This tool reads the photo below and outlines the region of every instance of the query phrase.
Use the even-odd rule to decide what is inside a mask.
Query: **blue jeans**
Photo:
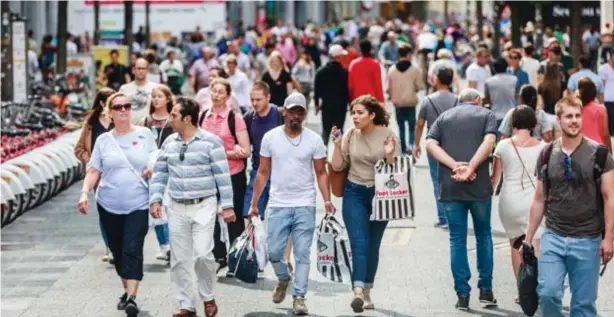
[[[438,168],[438,161],[431,156],[431,155],[427,153],[428,165],[429,163],[430,176],[432,180],[434,191],[434,196],[436,201],[436,205],[438,218],[438,224],[446,224],[447,222],[445,214],[445,210],[443,204],[439,199],[439,191]]]
[[[168,245],[169,243],[169,229],[168,224],[164,224],[162,225],[158,225],[154,227],[154,228],[159,245]]]
[[[457,295],[462,296],[470,296],[471,288],[468,282],[471,277],[471,273],[468,261],[467,246],[468,222],[468,213],[470,212],[472,217],[477,247],[477,266],[479,275],[478,286],[479,290],[492,291],[493,259],[493,246],[491,230],[491,198],[480,201],[446,201],[442,202],[445,210],[448,223],[450,236],[451,268],[454,281],[454,285]]]
[[[249,181],[246,188],[244,197],[243,216],[247,217],[249,210],[253,194],[253,190],[256,178],[257,173],[257,169],[251,169]],[[270,184],[270,180],[268,180],[259,198],[258,205],[259,212],[262,219],[264,219],[265,212],[268,202],[269,198]]]
[[[284,255],[290,234],[293,238],[293,247],[295,263],[294,290],[293,296],[305,296],[307,292],[310,266],[310,252],[313,240],[313,236],[315,229],[315,214],[316,208],[311,206],[307,207],[270,207],[268,218],[267,233],[268,233],[267,242],[269,255],[269,259],[279,280],[289,280],[288,264],[284,260]]]
[[[369,218],[372,211],[372,202],[375,191],[374,187],[368,187],[353,183],[348,180],[344,186],[342,209],[343,218],[348,234],[350,241],[352,256],[352,279],[354,287],[368,288],[372,289],[379,262],[379,256],[381,243],[384,232],[388,222],[384,221],[370,221]]]
[[[406,127],[405,123],[407,122],[409,129],[409,146],[413,148],[414,140],[414,136],[416,120],[416,107],[403,107],[401,108],[396,108],[396,118],[399,128],[399,133],[401,145],[402,152],[406,153],[407,148],[406,137]]]
[[[541,237],[540,254],[538,260],[538,286],[539,304],[542,316],[562,317],[562,299],[564,292],[564,278],[569,273],[569,283],[571,294],[570,316],[598,316],[595,303],[597,298],[600,262],[600,251],[601,237],[593,238],[574,238],[561,236],[549,230],[545,230]]]

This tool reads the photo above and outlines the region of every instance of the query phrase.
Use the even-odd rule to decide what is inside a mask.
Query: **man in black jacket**
[[[335,126],[342,129],[345,121],[347,109],[349,103],[348,74],[341,64],[341,60],[342,56],[347,55],[347,51],[339,44],[333,44],[329,50],[329,55],[332,60],[316,72],[314,90],[314,101],[316,109],[316,114],[322,111],[322,119],[323,129],[322,136],[326,146],[328,143],[332,127]]]

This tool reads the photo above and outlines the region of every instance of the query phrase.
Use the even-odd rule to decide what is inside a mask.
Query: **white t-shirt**
[[[485,81],[492,76],[491,72],[489,67],[485,66],[481,66],[474,62],[467,68],[466,72],[466,76],[468,81],[473,81],[477,82],[477,89],[480,93],[485,94]]]
[[[434,50],[438,42],[438,39],[436,35],[431,32],[424,32],[420,34],[419,34],[417,39],[418,43],[418,48],[421,49],[427,49]]]
[[[601,79],[605,81],[604,90],[604,101],[609,102],[614,102],[614,68],[608,63],[601,66],[599,70],[599,75]]]
[[[133,123],[138,122],[142,118],[149,114],[149,106],[151,103],[151,92],[158,84],[152,82],[148,82],[142,86],[137,86],[134,81],[129,83],[125,84],[120,87],[119,91],[127,95],[130,99],[132,106],[132,119]]]
[[[284,125],[271,130],[264,135],[261,145],[260,155],[271,158],[271,186],[268,206],[275,207],[316,207],[316,190],[313,166],[313,160],[326,158],[326,149],[320,136],[308,128],[303,128],[303,132],[298,137],[291,139],[284,132]]]
[[[524,56],[522,59],[522,63],[521,67],[528,75],[530,84],[534,86],[535,87],[537,87],[537,74],[540,67],[540,65],[539,61],[533,58]]]

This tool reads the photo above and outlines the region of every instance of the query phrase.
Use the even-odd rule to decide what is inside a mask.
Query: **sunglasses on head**
[[[115,104],[110,106],[110,109],[113,110],[122,110],[127,111],[131,109],[132,107],[133,106],[129,103],[125,103],[127,104]]]

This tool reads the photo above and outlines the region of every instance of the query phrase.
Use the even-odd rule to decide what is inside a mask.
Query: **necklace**
[[[295,147],[298,147],[300,144],[302,140],[302,133],[299,135],[299,139],[297,143],[294,143],[292,140],[284,130],[284,136],[285,134],[286,138],[291,145]]]

